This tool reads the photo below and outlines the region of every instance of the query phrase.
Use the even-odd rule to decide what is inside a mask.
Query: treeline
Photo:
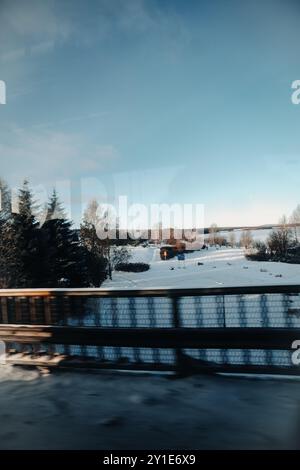
[[[248,251],[247,256],[249,259],[265,261],[271,260],[272,261],[278,261],[292,263],[300,263],[300,205],[298,205],[289,219],[285,215],[280,220],[278,226],[271,231],[268,238],[265,242],[260,241],[254,242]]]
[[[205,238],[204,243],[213,246],[219,246],[242,247],[248,249],[253,244],[253,240],[252,233],[249,229],[245,229],[241,232],[240,236],[239,241],[237,241],[235,232],[233,230],[229,231],[228,237],[221,234],[222,230],[214,222],[208,229],[209,236]]]
[[[55,190],[53,192],[46,206],[42,208],[43,212],[43,223],[39,222],[37,215],[40,209],[36,204],[33,194],[26,180],[19,191],[17,199],[18,211],[12,211],[11,193],[9,188],[5,182],[0,181],[1,202],[0,221],[0,288],[68,287],[99,287],[104,279],[111,274],[115,264],[128,261],[129,253],[126,246],[115,246],[111,240],[100,240],[97,235],[95,224],[91,217],[98,212],[94,202],[90,204],[79,230],[76,230],[66,216],[64,209]]]

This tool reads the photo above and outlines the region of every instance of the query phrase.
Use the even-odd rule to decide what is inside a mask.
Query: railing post
[[[8,316],[8,311],[7,298],[5,297],[1,297],[1,302],[2,318],[2,322],[5,323],[9,323]]]
[[[14,304],[15,310],[15,319],[16,323],[21,323],[22,321],[21,301],[21,298],[19,297],[17,297],[13,300],[15,300],[15,306]]]
[[[180,328],[180,313],[178,305],[178,300],[179,300],[177,295],[173,295],[171,298],[172,303],[173,325],[174,328]],[[175,348],[175,355],[177,374],[181,375],[185,372],[184,369],[184,356],[183,352],[181,348]]]
[[[51,316],[51,309],[50,298],[49,296],[45,296],[44,299],[44,318],[45,324],[50,325],[51,325],[52,321]]]
[[[178,297],[176,296],[172,296],[172,301],[173,319],[173,327],[175,328],[179,328],[180,326],[180,317],[178,305]]]
[[[29,297],[29,308],[30,318],[30,322],[34,324],[37,322],[36,308],[35,301],[35,297],[31,296],[33,297]]]

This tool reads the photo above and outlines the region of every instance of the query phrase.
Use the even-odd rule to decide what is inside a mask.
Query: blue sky
[[[262,224],[276,222],[283,213],[289,214],[299,202],[300,142],[300,107],[291,103],[291,83],[300,77],[299,51],[300,35],[300,4],[296,1],[266,0],[262,1],[216,0],[191,1],[143,0],[69,1],[0,0],[0,79],[5,80],[7,88],[7,105],[0,105],[0,147],[1,175],[15,186],[26,176],[35,187],[50,189],[55,184],[67,200],[70,188],[73,207],[72,217],[77,221],[81,203],[94,196],[101,200],[114,201],[118,195],[127,194],[131,203],[194,203],[205,205],[205,225],[215,222],[220,225]]]

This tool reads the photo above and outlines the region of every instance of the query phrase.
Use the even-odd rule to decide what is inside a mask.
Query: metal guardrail
[[[0,339],[7,344],[8,361],[15,363],[55,366],[75,365],[85,367],[163,370],[200,370],[299,374],[300,366],[294,366],[291,360],[292,352],[291,346],[294,340],[300,339],[300,285],[295,285],[267,286],[227,287],[192,289],[108,290],[98,289],[46,289],[0,290]]]

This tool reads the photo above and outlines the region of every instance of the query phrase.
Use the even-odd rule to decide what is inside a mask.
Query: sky
[[[116,203],[119,195],[127,195],[129,203],[204,204],[205,227],[214,222],[221,226],[276,223],[283,213],[289,215],[300,201],[299,192],[300,156],[300,107],[291,102],[292,82],[300,78],[299,46],[300,40],[300,3],[296,0],[201,0],[97,0],[0,0],[0,79],[6,82],[6,105],[0,105],[0,176],[16,187],[26,177],[42,200],[55,186],[65,203],[71,207],[71,216],[77,223],[88,200],[94,197],[101,201]]]

